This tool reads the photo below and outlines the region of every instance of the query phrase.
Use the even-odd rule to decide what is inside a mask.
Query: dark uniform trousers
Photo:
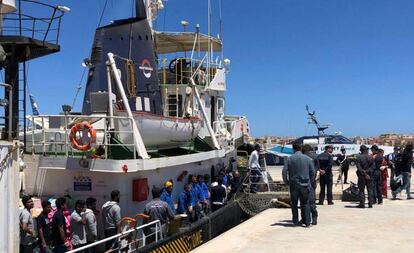
[[[312,219],[312,222],[315,222],[317,220],[318,214],[316,204],[316,191],[315,193],[316,186],[316,182],[314,183],[312,183],[312,188],[310,190],[309,201],[310,207],[310,211]]]
[[[321,176],[320,177],[320,186],[319,203],[322,204],[323,204],[325,197],[325,187],[327,192],[327,197],[328,203],[332,203],[333,201],[332,187],[333,185],[333,176],[331,172],[328,172]]]
[[[362,175],[358,174],[358,183],[359,193],[360,205],[363,206],[365,205],[365,188],[367,189],[368,195],[368,200],[369,206],[372,206],[373,200],[373,189],[372,182],[370,179],[366,179],[364,175]]]
[[[309,202],[310,190],[311,192],[310,186],[304,187],[299,186],[292,183],[291,185],[290,183],[291,206],[292,214],[292,219],[293,223],[298,223],[298,209],[297,205],[300,200],[300,206],[303,220],[305,224],[310,224],[310,207]]]
[[[383,202],[382,195],[382,184],[381,171],[379,170],[374,170],[373,174],[371,178],[373,186],[373,202],[374,204],[377,203],[379,204]]]

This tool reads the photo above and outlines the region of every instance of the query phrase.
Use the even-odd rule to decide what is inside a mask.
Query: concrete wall
[[[0,252],[18,252],[19,248],[19,212],[18,208],[19,200],[19,164],[18,159],[19,149],[13,149],[13,143],[2,142],[0,145],[0,205],[1,209],[0,216]],[[10,150],[14,150],[9,156],[8,154]],[[5,162],[1,162],[5,159]]]

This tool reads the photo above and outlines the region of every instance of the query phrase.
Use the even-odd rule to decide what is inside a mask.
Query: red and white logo
[[[143,59],[140,66],[139,67],[140,71],[141,69],[143,73],[146,78],[150,78],[152,74],[153,68],[152,68],[148,59]]]

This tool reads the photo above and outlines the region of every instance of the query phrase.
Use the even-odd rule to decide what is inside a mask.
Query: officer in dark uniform
[[[311,216],[312,221],[312,225],[317,225],[317,221],[318,215],[316,204],[316,192],[315,194],[316,186],[316,173],[315,173],[313,178],[311,178],[311,190],[309,196],[309,201]],[[314,152],[312,148],[309,144],[305,144],[302,149],[303,154],[307,155],[311,160],[314,164],[316,157],[316,152]],[[304,217],[302,217],[302,219],[301,223],[304,223]]]
[[[377,145],[373,145],[371,148],[373,161],[374,161],[374,167],[371,179],[373,187],[373,204],[377,204],[377,203],[381,205],[383,201],[382,196],[382,189],[381,168],[383,160],[383,157],[379,151],[379,149]]]
[[[341,178],[343,174],[344,180],[344,184],[348,184],[347,179],[348,178],[349,164],[348,158],[346,154],[346,150],[344,146],[342,146],[341,149],[341,154],[339,154],[337,159],[339,163],[341,170]]]
[[[323,204],[325,197],[325,187],[326,189],[327,195],[328,205],[333,205],[333,196],[332,192],[333,180],[332,168],[333,162],[332,151],[333,153],[333,147],[330,145],[326,146],[325,147],[325,152],[322,153],[317,156],[316,161],[317,167],[320,173],[320,188],[319,201],[318,205],[323,205]]]
[[[371,181],[371,175],[374,167],[374,163],[372,158],[368,153],[368,149],[365,145],[361,145],[360,150],[361,154],[358,157],[356,163],[357,168],[358,184],[360,200],[360,204],[356,207],[361,208],[365,208],[365,195],[364,191],[367,187],[368,197],[368,202],[369,208],[372,208],[373,198],[373,189]]]

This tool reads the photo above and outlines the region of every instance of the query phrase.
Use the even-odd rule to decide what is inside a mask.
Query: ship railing
[[[163,235],[162,228],[161,224],[159,220],[155,220],[146,224],[127,230],[110,237],[104,239],[73,250],[67,252],[69,253],[84,252],[89,249],[100,248],[109,241],[115,240],[117,246],[105,252],[105,253],[114,252],[135,252],[139,249],[153,242],[157,242],[163,239]],[[150,228],[155,228],[155,231],[147,233],[152,229]],[[152,241],[147,239],[152,238]]]
[[[260,171],[260,174],[253,174],[250,172],[247,178],[249,182],[245,182],[250,186],[249,188],[255,192],[270,192],[281,191],[281,188],[286,188],[284,183],[283,183],[276,181],[272,181],[270,177],[269,176],[267,171]]]
[[[131,153],[131,159],[137,159],[134,138],[125,138],[125,136],[133,136],[134,133],[132,127],[133,119],[128,117],[120,116],[92,115],[68,115],[35,115],[27,116],[27,128],[25,133],[27,141],[25,151],[33,154],[39,154],[61,156],[76,157],[88,155],[92,157],[103,158],[108,159],[110,154],[110,149],[115,148],[127,148]],[[87,151],[81,151],[73,148],[70,138],[71,129],[77,122],[89,121],[96,132],[96,142],[91,144],[91,149]],[[111,142],[114,138],[120,138],[122,136],[122,140],[115,143]],[[112,126],[126,126],[121,130]],[[97,150],[102,150],[103,147],[103,153]]]
[[[210,62],[208,65],[204,58],[202,60],[183,57],[179,57],[169,61],[168,58],[159,59],[158,66],[162,67],[157,71],[159,72],[160,80],[161,85],[178,85],[182,84],[186,85],[190,84],[190,78],[193,77],[196,84],[202,86],[206,86],[208,80],[212,81],[217,71],[217,70],[222,68],[222,63]],[[209,71],[207,70],[209,67]]]
[[[29,0],[20,0],[17,12],[3,14],[3,23],[1,29],[1,34],[6,35],[25,36],[34,39],[55,44],[58,44],[61,24],[61,19],[65,12],[71,11],[69,8],[62,6],[53,6],[39,1]],[[36,15],[43,15],[41,16],[35,16],[35,14],[31,14],[31,12],[42,13]]]
[[[241,116],[224,116],[223,115],[222,120],[214,121],[213,124],[213,129],[217,136],[223,138],[228,138],[231,144],[236,145],[235,140],[239,139],[244,137],[244,126],[246,119],[245,117]],[[230,138],[226,137],[226,132],[228,133],[230,134]]]

